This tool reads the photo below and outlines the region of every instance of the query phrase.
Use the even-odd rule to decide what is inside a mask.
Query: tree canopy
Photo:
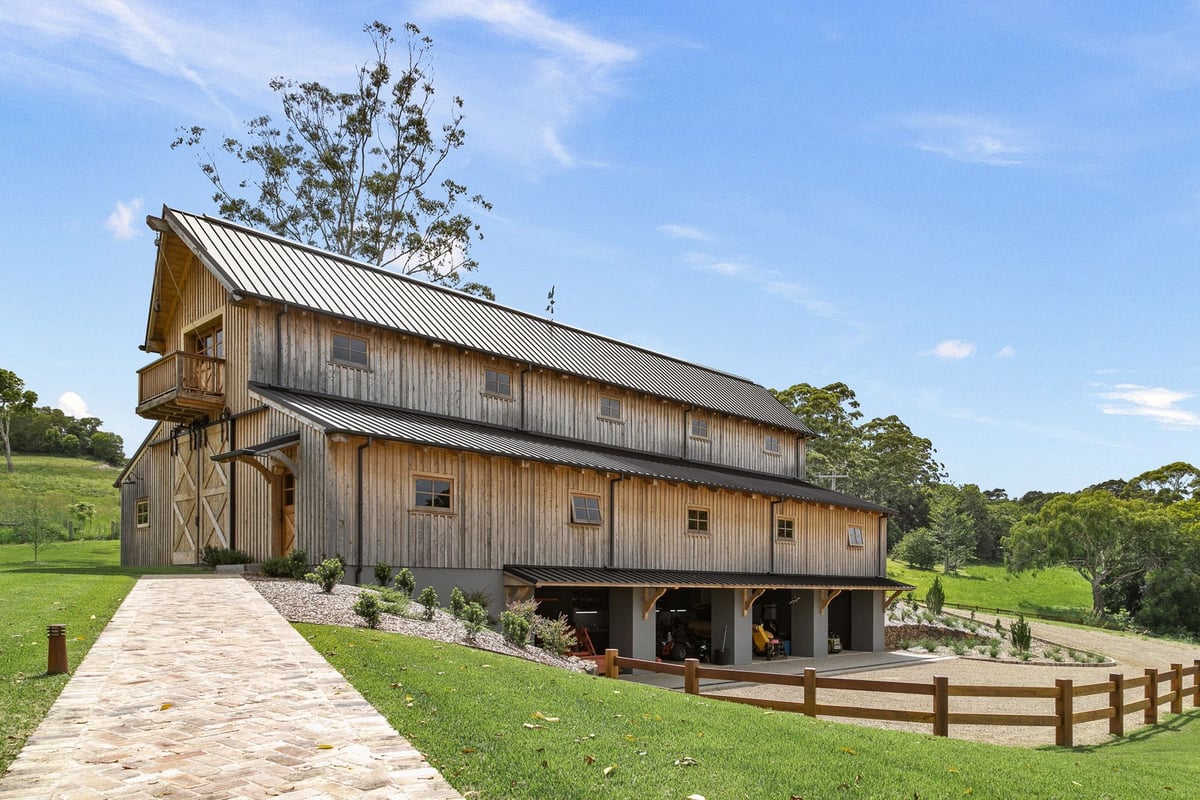
[[[279,126],[266,114],[247,122],[247,143],[227,136],[219,147],[253,174],[230,185],[205,142],[204,128],[182,128],[172,147],[198,147],[200,168],[216,189],[213,197],[222,215],[310,245],[491,298],[490,288],[462,279],[479,266],[470,253],[473,238],[482,238],[479,225],[460,207],[465,204],[487,211],[491,204],[453,179],[436,177],[448,156],[466,142],[461,97],[451,97],[449,115],[438,131],[431,121],[435,92],[427,61],[433,41],[411,23],[405,25],[408,42],[408,61],[394,70],[388,49],[395,43],[390,27],[378,21],[363,26],[374,48],[374,59],[357,68],[355,85],[341,92],[314,81],[299,82],[279,76],[268,83],[281,99],[286,126]]]
[[[13,418],[31,412],[38,399],[36,393],[25,389],[24,381],[10,370],[0,369],[0,437],[3,441],[7,470],[9,473],[13,472],[12,451],[10,433]]]

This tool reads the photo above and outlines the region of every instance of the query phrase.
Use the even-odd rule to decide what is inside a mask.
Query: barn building
[[[120,478],[123,565],[193,564],[204,546],[236,547],[259,559],[303,549],[312,561],[339,553],[347,560],[347,581],[369,582],[376,562],[412,569],[420,586],[486,592],[494,614],[509,600],[530,597],[588,630],[594,644],[644,659],[658,656],[663,640],[700,635],[731,664],[751,661],[751,624],[769,622],[795,655],[823,655],[832,633],[852,650],[882,650],[885,606],[909,586],[886,579],[886,508],[804,481],[808,428],[759,384],[224,221],[166,208],[146,222],[158,234],[144,350],[160,357],[138,372],[138,414],[157,423]]]

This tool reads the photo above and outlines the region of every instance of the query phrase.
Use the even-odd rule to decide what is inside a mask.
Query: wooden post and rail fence
[[[1054,727],[1056,746],[1073,747],[1075,725],[1107,719],[1111,735],[1124,736],[1126,715],[1142,712],[1142,725],[1157,724],[1160,706],[1168,703],[1171,714],[1183,713],[1185,698],[1190,697],[1192,707],[1200,706],[1200,659],[1188,667],[1174,663],[1168,670],[1146,669],[1144,675],[1130,678],[1120,673],[1109,674],[1107,681],[1076,685],[1072,679],[1058,678],[1053,686],[951,685],[947,677],[934,677],[932,683],[903,682],[819,676],[814,668],[805,668],[803,674],[778,674],[701,665],[695,658],[676,664],[621,657],[616,649],[605,650],[604,675],[617,679],[622,668],[682,676],[685,693],[805,715],[907,722],[930,724],[934,735],[948,737],[950,725],[976,725]],[[887,708],[880,705],[854,706],[821,704],[818,695],[821,689],[930,697],[928,710]],[[706,694],[700,690],[700,678],[796,687],[802,690],[800,702]],[[1053,701],[1053,713],[972,713],[951,711],[951,697],[990,698],[1018,698]],[[1107,705],[1075,712],[1075,699],[1107,694]],[[1126,692],[1141,690],[1139,698],[1128,703]]]

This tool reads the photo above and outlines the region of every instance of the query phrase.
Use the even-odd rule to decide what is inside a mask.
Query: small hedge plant
[[[324,593],[332,593],[333,589],[342,579],[344,575],[344,562],[339,558],[326,559],[311,572],[304,575],[307,581],[318,584]]]
[[[438,605],[438,597],[435,589],[431,586],[427,586],[421,592],[417,600],[424,608],[422,618],[426,621],[433,621]]]
[[[365,620],[368,626],[373,629],[377,627],[381,619],[382,609],[378,595],[372,591],[362,591],[353,606],[354,612]]]
[[[382,587],[387,587],[391,580],[391,566],[383,562],[375,563],[374,570],[374,577],[378,585]]]
[[[289,578],[297,580],[303,579],[305,574],[308,570],[307,557],[304,550],[295,550],[290,555],[268,558],[262,562],[261,569],[263,574],[270,577]]]
[[[402,592],[411,598],[415,591],[416,582],[412,572],[407,568],[402,568],[395,578],[395,586]]]
[[[248,554],[240,550],[222,547],[206,546],[201,550],[201,560],[208,568],[213,569],[219,565],[249,564],[253,561]]]

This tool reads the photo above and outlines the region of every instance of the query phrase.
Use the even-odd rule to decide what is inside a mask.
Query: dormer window
[[[779,455],[781,452],[781,446],[779,437],[769,434],[765,436],[763,448],[766,453],[775,455]]]
[[[690,422],[690,435],[695,438],[704,439],[709,439],[709,424],[707,418],[697,417],[693,417]]]
[[[367,339],[343,334],[334,334],[332,338],[331,353],[331,360],[335,363],[356,367],[364,368],[368,367],[368,344]]]
[[[599,413],[600,418],[608,420],[619,421],[622,419],[622,405],[620,399],[606,396],[600,396]]]

